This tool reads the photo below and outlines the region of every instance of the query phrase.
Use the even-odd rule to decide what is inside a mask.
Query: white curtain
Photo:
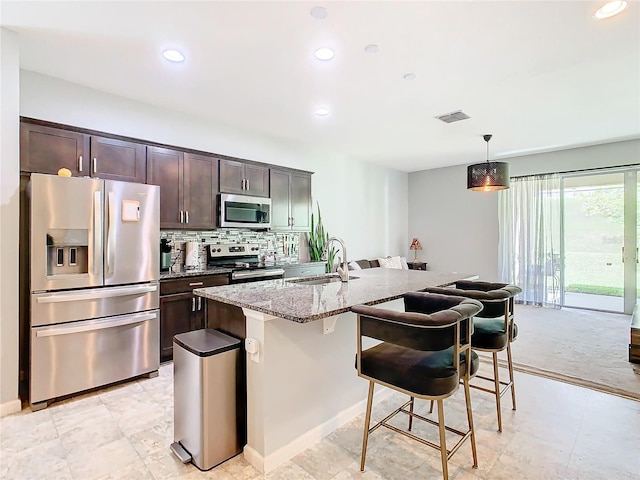
[[[518,285],[524,290],[517,300],[527,304],[556,306],[560,304],[560,237],[561,226],[560,193],[560,177],[556,174],[512,178],[510,189],[499,192],[499,274],[502,281]]]

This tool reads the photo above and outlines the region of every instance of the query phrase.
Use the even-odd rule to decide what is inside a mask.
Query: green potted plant
[[[329,233],[325,231],[322,221],[320,212],[319,203],[317,203],[317,223],[315,223],[314,213],[311,214],[311,230],[309,234],[309,256],[311,261],[323,261],[322,255],[329,238]],[[336,252],[335,247],[332,246],[327,252],[327,257],[326,272],[329,273],[332,271],[335,259]]]

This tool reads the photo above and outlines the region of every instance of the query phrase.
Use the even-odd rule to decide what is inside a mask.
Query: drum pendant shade
[[[487,143],[487,161],[482,163],[475,164],[468,166],[467,173],[467,189],[477,191],[495,191],[509,188],[509,163],[503,162],[489,161],[488,141],[493,137],[488,133],[487,135],[482,136]]]

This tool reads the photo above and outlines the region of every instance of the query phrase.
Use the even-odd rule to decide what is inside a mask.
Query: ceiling
[[[202,117],[253,134],[266,135],[316,150],[330,151],[408,172],[486,160],[486,145],[481,135],[491,132],[490,158],[498,158],[636,138],[640,138],[640,3],[634,0],[622,14],[605,20],[594,20],[593,13],[604,2],[592,1],[349,1],[250,1],[40,2],[2,0],[0,25],[20,33],[20,67],[106,92]],[[169,64],[160,54],[168,47],[179,48],[186,56],[185,63]],[[447,125],[434,117],[461,109],[472,118]],[[327,63],[316,59],[313,51],[322,46],[336,50],[335,58]],[[329,16],[318,20],[309,13],[314,6],[324,6]],[[331,112],[327,117],[316,117],[313,112],[318,106],[327,106]],[[365,53],[368,44],[379,45],[379,53]],[[403,79],[406,73],[415,73],[415,80]]]

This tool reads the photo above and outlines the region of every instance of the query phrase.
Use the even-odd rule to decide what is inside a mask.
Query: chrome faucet
[[[327,241],[323,250],[322,254],[322,258],[325,259],[327,258],[327,254],[330,243],[333,241],[340,243],[343,255],[341,271],[339,271],[340,277],[342,282],[349,282],[349,275],[347,255],[347,251],[345,242],[341,238],[335,237],[330,237]]]

